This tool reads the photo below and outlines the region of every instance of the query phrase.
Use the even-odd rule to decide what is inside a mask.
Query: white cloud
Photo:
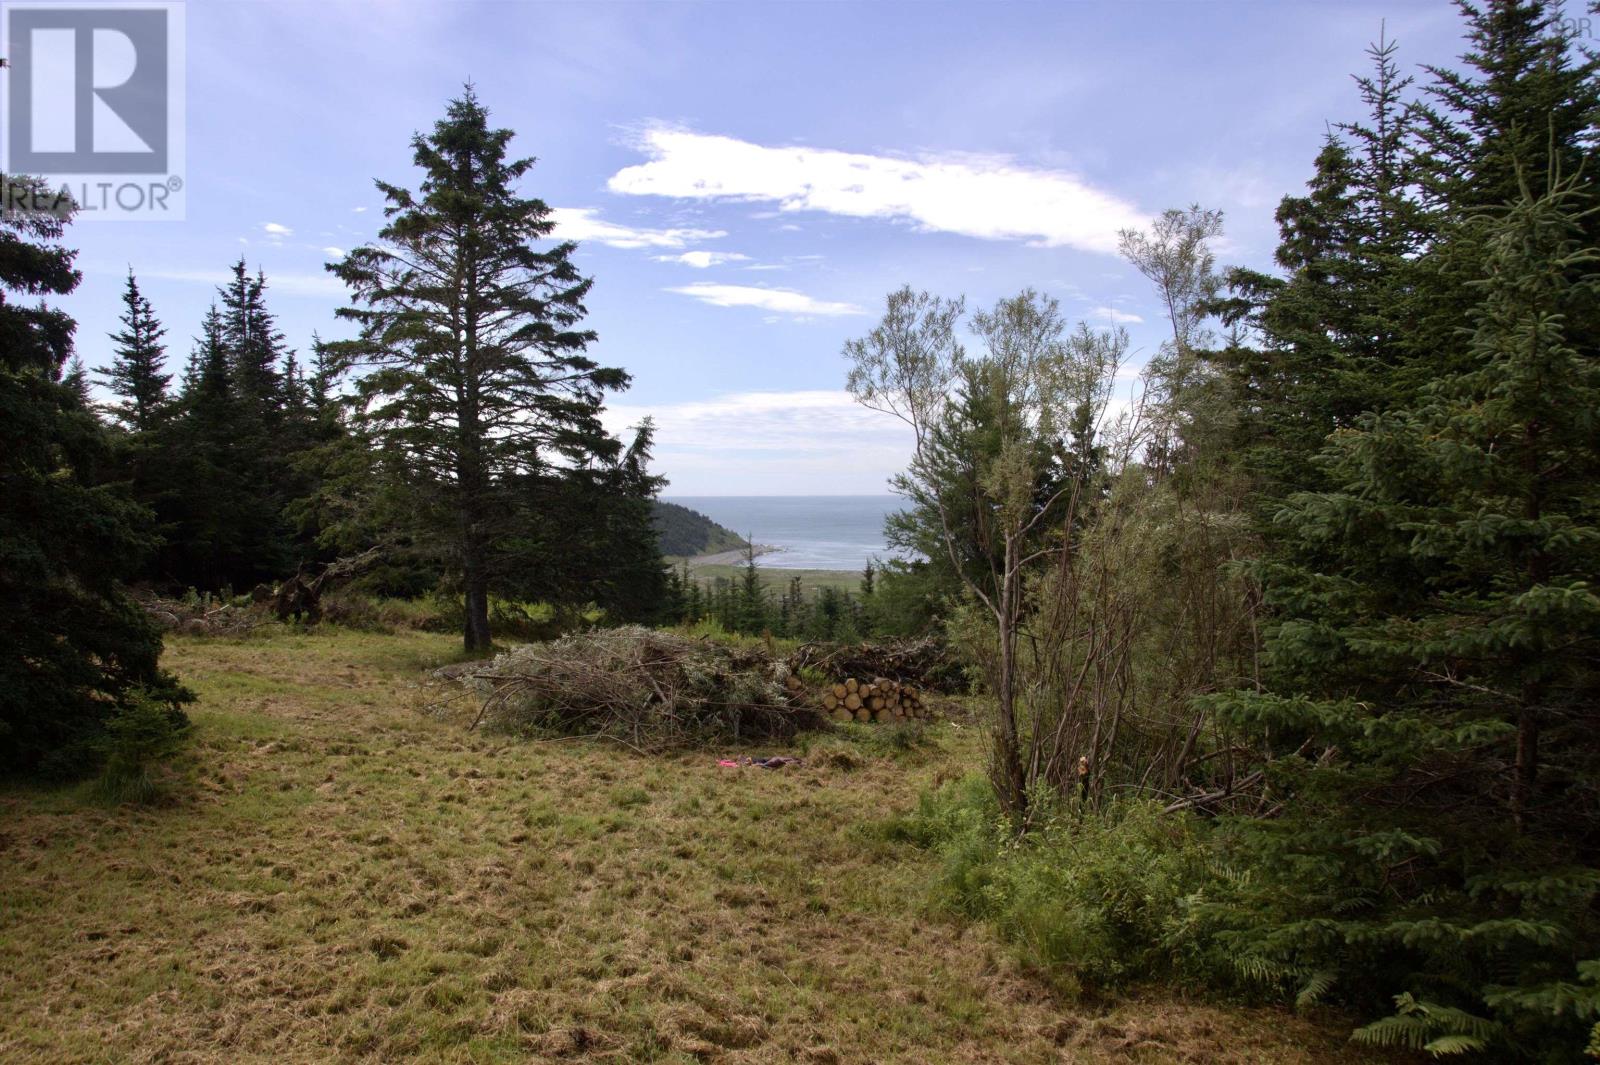
[[[698,269],[702,269],[726,263],[748,261],[749,257],[740,253],[694,250],[675,255],[655,256],[656,261],[681,263]]]
[[[358,206],[351,209],[353,213],[364,213],[369,209],[365,206]]]
[[[289,236],[293,234],[293,229],[276,222],[265,222],[261,224],[261,229],[270,237],[277,238],[281,238]]]
[[[1088,317],[1095,319],[1102,319],[1114,325],[1129,324],[1140,324],[1145,321],[1140,315],[1108,306],[1098,306],[1091,309],[1088,313]]]
[[[1066,247],[1115,254],[1118,229],[1146,227],[1149,219],[1131,204],[1065,171],[1025,167],[1007,158],[966,154],[904,158],[805,147],[771,148],[732,138],[658,126],[644,131],[639,146],[651,159],[615,173],[607,185],[616,194],[776,202],[782,211],[814,210],[838,215],[910,221],[921,228],[987,239],[1013,239],[1050,247]]]
[[[342,281],[330,274],[318,272],[314,273],[266,273],[268,299],[274,294],[322,298],[343,298],[348,292]],[[221,287],[231,282],[234,275],[226,271],[141,269],[138,277]]]
[[[654,469],[671,479],[670,494],[771,494],[775,485],[792,494],[883,493],[887,478],[905,467],[914,444],[909,429],[892,417],[858,406],[843,389],[785,392],[748,392],[656,406],[627,404],[609,407],[602,416],[609,430],[620,433],[650,415],[657,427]]]
[[[345,250],[336,246],[327,246],[322,249],[325,255],[335,258],[343,258],[346,254]]]
[[[595,208],[555,208],[551,213],[556,225],[555,237],[563,240],[594,241],[611,247],[629,249],[650,247],[669,248],[680,248],[690,243],[726,236],[725,231],[693,228],[678,228],[656,229],[636,227],[606,221],[600,218]]]
[[[818,300],[797,291],[785,289],[698,282],[687,286],[669,287],[666,291],[687,295],[714,306],[725,307],[754,307],[794,315],[842,316],[866,314],[862,308],[850,303]]]

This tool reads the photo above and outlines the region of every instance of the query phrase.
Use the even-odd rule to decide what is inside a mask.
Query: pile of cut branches
[[[138,598],[139,606],[161,631],[176,631],[187,635],[218,636],[241,636],[249,633],[266,618],[256,605],[242,606],[209,596],[192,597],[188,599],[162,598],[147,594]]]
[[[550,642],[519,646],[488,661],[450,670],[481,702],[475,725],[523,734],[581,735],[613,739],[641,751],[662,750],[712,740],[780,740],[824,723],[818,709],[804,705],[786,689],[787,667],[761,653],[635,626],[575,634]]]
[[[963,692],[967,686],[961,667],[955,656],[945,644],[932,638],[890,639],[843,646],[821,643],[809,643],[798,648],[788,659],[789,668],[795,672],[810,668],[827,677],[879,677],[929,690],[950,693]]]

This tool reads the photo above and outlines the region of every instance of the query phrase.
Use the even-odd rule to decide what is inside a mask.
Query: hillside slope
[[[745,539],[736,533],[721,526],[705,515],[684,506],[656,499],[654,519],[659,535],[662,555],[673,557],[692,557],[698,555],[740,549],[747,545]]]

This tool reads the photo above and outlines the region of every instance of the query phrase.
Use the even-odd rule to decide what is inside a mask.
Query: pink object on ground
[[[723,759],[718,761],[719,767],[737,767],[739,763],[736,761]]]

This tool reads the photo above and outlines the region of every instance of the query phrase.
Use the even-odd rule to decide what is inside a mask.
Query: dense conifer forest
[[[703,514],[678,504],[658,499],[655,503],[654,520],[662,556],[682,558],[742,549],[747,544],[742,536],[719,525]]]

